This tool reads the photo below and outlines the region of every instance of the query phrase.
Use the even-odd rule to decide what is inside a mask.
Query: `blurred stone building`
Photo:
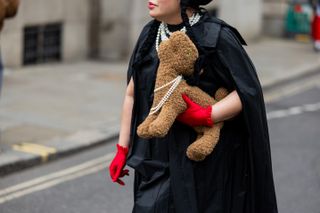
[[[144,24],[150,20],[147,7],[148,0],[55,0],[30,0],[26,1],[21,1],[21,6],[18,15],[15,19],[7,21],[1,35],[1,47],[2,55],[5,66],[10,67],[17,67],[32,64],[36,64],[57,61],[62,61],[66,62],[91,58],[106,60],[118,60],[125,59],[130,54],[134,44]],[[282,9],[285,0],[216,0],[207,7],[209,11],[236,27],[247,40],[253,39],[259,36],[267,27],[270,21],[270,16],[276,15],[274,22],[281,21]],[[278,18],[278,13],[274,14],[276,10],[280,10]],[[268,5],[269,10],[264,7]],[[265,25],[263,19],[267,20]],[[275,25],[271,24],[271,28]]]
[[[262,33],[267,34],[265,35],[277,36],[279,37],[283,35],[284,27],[284,18],[287,10],[288,4],[288,0],[264,0],[263,5],[263,29]]]
[[[31,64],[42,63],[53,61],[67,61],[86,57],[89,49],[88,40],[88,23],[89,19],[88,0],[30,0],[26,1],[21,1],[21,3],[18,14],[13,20],[6,21],[5,26],[1,34],[1,50],[3,61],[5,66],[14,67]]]

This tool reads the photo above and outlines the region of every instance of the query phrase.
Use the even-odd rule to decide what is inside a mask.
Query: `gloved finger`
[[[119,176],[119,178],[121,178],[125,176],[125,175],[129,175],[128,172],[128,170],[125,170],[121,171],[121,172]]]
[[[125,176],[125,175],[129,176],[129,170],[127,169],[123,170],[122,169],[120,176],[119,175],[120,178]]]
[[[125,184],[121,179],[117,179],[116,182],[119,183],[119,184],[124,186]]]
[[[112,179],[113,182],[116,182],[121,185],[125,185],[125,184],[121,179],[117,178],[118,179]]]
[[[189,109],[190,106],[196,105],[195,104],[186,94],[182,94],[182,97],[186,103]]]

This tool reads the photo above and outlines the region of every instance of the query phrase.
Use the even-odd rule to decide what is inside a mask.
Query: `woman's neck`
[[[184,27],[184,23],[182,23],[175,25],[167,24],[168,29],[170,32],[174,32],[180,30]]]

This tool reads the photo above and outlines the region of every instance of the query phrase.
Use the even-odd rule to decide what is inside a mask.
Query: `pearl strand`
[[[162,22],[159,26],[156,38],[156,50],[158,51],[160,43],[162,41],[168,40],[169,39],[166,33],[170,35],[169,36],[173,33],[171,32],[170,32],[166,23]],[[191,26],[192,26],[198,22],[200,20],[201,16],[199,13],[195,13],[190,17],[189,22]],[[186,32],[186,28],[185,26],[179,31]],[[159,40],[161,39],[161,41]]]
[[[190,18],[189,22],[191,26],[198,22],[200,18],[201,17],[199,13],[193,13],[193,14]],[[173,33],[169,31],[167,23],[163,23],[165,32],[169,35],[170,35],[172,34]],[[179,30],[185,32],[186,32],[186,28],[185,26],[181,29]]]
[[[182,80],[182,76],[180,74],[175,80],[172,86],[170,87],[168,91],[164,96],[156,107],[151,108],[149,115],[153,115],[154,114],[160,110],[164,104],[169,98],[177,87],[181,81]]]
[[[155,89],[154,88],[154,92],[157,92],[170,85],[174,83],[179,77],[180,76],[177,77],[171,81],[167,83],[166,84],[159,87]]]

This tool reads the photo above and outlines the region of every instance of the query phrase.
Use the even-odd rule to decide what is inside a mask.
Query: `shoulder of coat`
[[[246,41],[245,40],[236,28],[232,26],[224,21],[216,17],[211,17],[211,21],[220,25],[222,30],[226,30],[225,29],[231,32],[236,39],[243,45],[247,45]]]
[[[225,31],[225,30],[229,31],[232,35],[234,37],[243,45],[246,45],[246,42],[236,28],[235,28],[224,21],[216,17],[212,16],[211,16],[207,13],[204,14],[204,19],[202,23],[198,25],[195,25],[194,28],[195,35],[200,46],[207,48],[215,48],[219,40],[221,35],[221,31]]]
[[[199,24],[194,25],[193,28],[194,34],[197,40],[199,45],[206,48],[214,48],[216,47],[220,32],[221,28],[221,24],[220,24],[214,20],[214,17],[212,17],[207,14],[205,14],[204,20]]]
[[[137,49],[141,48],[141,46],[144,42],[147,37],[153,21],[152,20],[150,21],[146,24],[144,26],[141,31],[139,35],[136,43]]]
[[[146,37],[147,36],[150,29],[152,25],[153,21],[152,19],[151,21],[150,21],[146,24],[144,26],[141,31],[140,35],[139,36],[139,40],[140,40]]]

